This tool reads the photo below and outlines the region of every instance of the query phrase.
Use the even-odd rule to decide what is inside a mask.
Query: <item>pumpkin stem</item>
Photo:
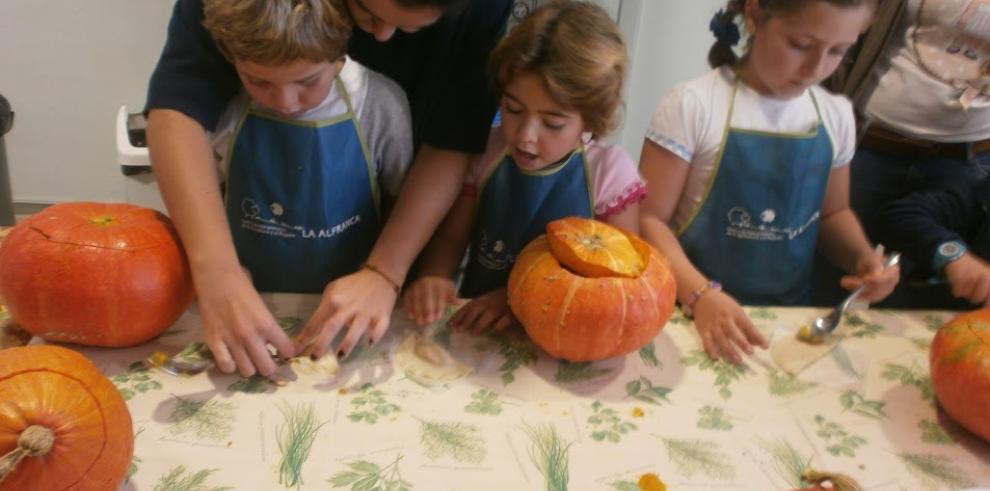
[[[90,223],[97,226],[109,226],[114,224],[115,218],[111,216],[106,215],[102,215],[90,219]]]
[[[40,457],[48,454],[53,447],[55,438],[52,430],[46,427],[38,425],[33,425],[26,428],[20,435],[18,439],[18,447],[0,458],[0,483],[13,472],[17,466],[24,457]]]
[[[834,491],[862,491],[862,489],[855,480],[848,476],[842,474],[825,472],[821,472],[811,469],[807,469],[802,472],[801,477],[811,484],[820,486],[826,482],[830,482]]]

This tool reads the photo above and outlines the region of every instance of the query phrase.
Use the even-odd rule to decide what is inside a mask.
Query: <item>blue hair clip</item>
[[[729,46],[733,46],[738,43],[741,37],[739,28],[731,17],[724,20],[725,14],[721,8],[718,12],[716,12],[710,21],[709,28],[719,42],[723,43]]]

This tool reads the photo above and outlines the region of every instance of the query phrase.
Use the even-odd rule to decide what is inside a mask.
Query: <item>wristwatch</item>
[[[948,264],[961,258],[967,250],[966,246],[962,241],[953,240],[940,243],[936,249],[932,263],[934,271],[938,274],[942,274],[944,269]]]

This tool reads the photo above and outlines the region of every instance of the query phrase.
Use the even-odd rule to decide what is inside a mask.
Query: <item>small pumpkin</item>
[[[131,463],[133,451],[133,433],[131,417],[123,398],[111,381],[104,376],[90,360],[75,351],[53,345],[36,345],[0,350],[0,491],[49,491],[53,490],[98,491],[118,489]]]
[[[126,204],[80,203],[55,205],[33,215],[13,228],[0,245],[0,296],[17,324],[26,331],[48,340],[106,347],[123,347],[142,343],[156,336],[173,324],[186,309],[192,298],[192,282],[187,260],[170,220],[158,211]]]
[[[986,441],[990,441],[990,309],[983,309],[960,315],[949,322],[936,333],[929,352],[930,371],[934,390],[940,404],[955,421]]]
[[[651,246],[635,235],[598,221],[576,217],[567,217],[548,224],[546,233],[528,244],[519,255],[510,274],[508,285],[509,306],[532,340],[552,356],[572,361],[593,361],[624,355],[640,348],[653,339],[669,320],[674,308],[676,284],[667,259]]]

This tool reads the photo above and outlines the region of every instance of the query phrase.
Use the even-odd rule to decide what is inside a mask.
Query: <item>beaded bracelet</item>
[[[710,280],[704,284],[692,293],[688,301],[682,304],[682,309],[689,318],[693,315],[693,307],[705,293],[712,291],[719,291],[722,289],[722,285],[718,281]]]
[[[398,282],[395,281],[379,268],[369,263],[365,263],[362,265],[362,269],[366,269],[378,274],[380,276],[386,280],[393,289],[396,294],[400,294],[401,287]]]

